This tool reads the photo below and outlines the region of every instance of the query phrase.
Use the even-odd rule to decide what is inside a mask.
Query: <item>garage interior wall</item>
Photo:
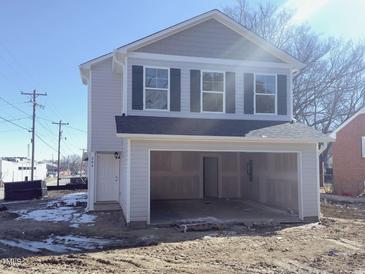
[[[296,213],[298,213],[298,186],[297,163],[297,155],[294,153],[240,153],[241,166],[245,169],[247,162],[251,160],[252,162],[252,180],[251,182],[247,173],[248,172],[241,172],[241,178],[242,198],[260,202],[269,205],[287,210],[292,210]]]
[[[284,209],[291,209],[296,212],[298,211],[298,196],[297,157],[295,153],[250,153],[228,152],[202,152],[180,151],[151,151],[151,200],[176,199],[202,199],[203,195],[202,160],[203,156],[215,156],[219,157],[219,188],[220,198],[240,198],[256,201]],[[250,159],[253,163],[253,179],[250,183],[246,170],[246,164]]]

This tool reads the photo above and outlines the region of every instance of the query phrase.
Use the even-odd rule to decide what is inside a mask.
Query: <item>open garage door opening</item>
[[[279,222],[298,221],[299,204],[298,199],[299,180],[298,171],[298,153],[240,152],[215,152],[193,151],[150,151],[150,224],[174,224],[207,220],[222,222],[264,222],[268,221]]]

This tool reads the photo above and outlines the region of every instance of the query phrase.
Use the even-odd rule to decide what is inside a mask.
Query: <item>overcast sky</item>
[[[35,88],[41,92],[47,92],[48,96],[38,98],[44,109],[38,109],[37,131],[42,140],[36,139],[36,156],[37,160],[56,158],[57,138],[57,127],[50,122],[62,120],[71,124],[65,127],[62,154],[80,153],[80,149],[86,147],[87,100],[86,87],[82,85],[79,75],[78,64],[108,52],[122,45],[214,8],[222,9],[226,6],[235,4],[234,0],[217,0],[129,1],[65,0],[61,1],[35,0],[31,1],[3,0],[0,5],[0,117],[9,119],[26,128],[31,128],[31,121],[25,113],[31,113],[31,104],[27,103],[27,97],[19,95],[21,91],[30,91]],[[322,34],[350,39],[363,39],[365,35],[365,0],[359,0],[290,0],[286,1],[274,0],[284,8],[290,8],[296,11],[291,23],[309,22],[316,31]],[[27,146],[30,142],[30,135],[25,130],[0,120],[0,156],[27,156]],[[255,5],[256,1],[249,1],[250,5]],[[1,99],[2,98],[15,106],[12,106]]]

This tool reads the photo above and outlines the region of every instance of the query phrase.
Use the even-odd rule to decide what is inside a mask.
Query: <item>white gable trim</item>
[[[275,68],[290,69],[294,69],[293,65],[285,63],[273,62],[251,61],[244,60],[230,59],[217,58],[197,57],[177,55],[158,54],[154,53],[136,52],[128,53],[128,57],[141,59],[148,60],[168,61],[179,62],[185,62],[203,64],[201,63],[208,64],[214,64],[234,66],[241,67],[247,67],[251,68],[254,67],[263,68],[261,67],[268,68]]]
[[[352,116],[343,123],[335,130],[330,134],[330,137],[335,138],[336,138],[336,133],[338,132],[345,127],[353,120],[358,116],[361,114],[365,114],[365,107],[362,108]]]
[[[275,47],[268,42],[244,27],[223,13],[218,10],[212,10],[202,14],[155,33],[144,38],[140,39],[114,50],[114,51],[93,59],[84,63],[79,66],[81,76],[83,84],[87,85],[89,77],[88,72],[93,64],[95,64],[111,57],[113,57],[113,62],[118,61],[119,65],[127,55],[132,54],[134,50],[155,42],[194,26],[207,20],[214,19],[223,24],[227,27],[239,34],[271,54],[284,62],[284,64],[280,64],[291,69],[293,73],[298,71],[306,65],[302,63],[282,50]],[[280,63],[268,62],[260,62],[240,61],[241,65],[243,63],[261,66],[265,65],[278,67]],[[222,59],[218,58],[208,58],[210,59],[214,59],[213,62],[222,62]],[[191,57],[191,58],[199,61],[200,57]],[[116,71],[120,72],[122,69],[117,67]],[[228,59],[227,62],[237,61]]]
[[[136,50],[147,45],[158,41],[179,32],[192,27],[207,20],[214,19],[225,25],[227,27],[244,37],[271,54],[283,61],[291,64],[295,66],[298,70],[304,67],[305,65],[296,59],[285,52],[275,47],[266,41],[236,22],[232,19],[223,13],[218,10],[213,10],[208,12],[192,18],[183,22],[141,39],[121,47],[116,50],[124,53]]]

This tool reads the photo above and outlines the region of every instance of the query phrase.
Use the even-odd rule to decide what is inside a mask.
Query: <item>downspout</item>
[[[127,83],[126,78],[127,69],[126,58],[126,52],[121,52],[117,50],[113,50],[113,65],[114,67],[117,72],[122,74],[121,80],[122,82],[122,99],[123,99],[121,112],[122,114],[126,114],[127,110],[127,100],[126,87]],[[115,64],[117,65],[115,67],[114,64]]]

